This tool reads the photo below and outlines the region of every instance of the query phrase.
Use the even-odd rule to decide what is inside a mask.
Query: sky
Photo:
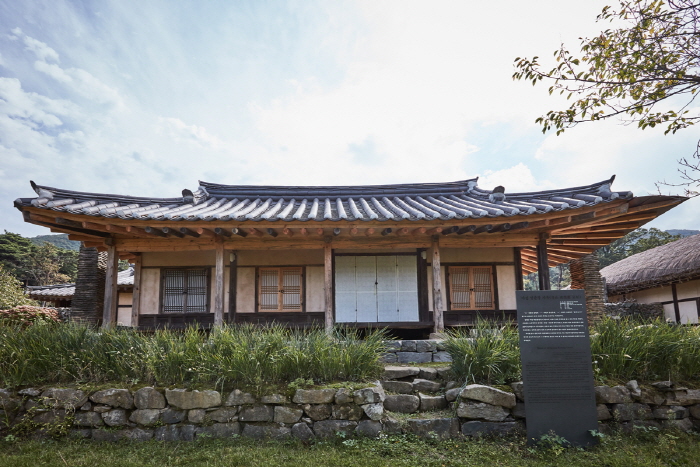
[[[29,236],[48,234],[48,229],[24,223],[12,203],[17,197],[35,197],[29,182],[78,191],[176,198],[184,188],[196,189],[199,180],[224,184],[259,185],[333,185],[448,182],[479,176],[479,186],[488,190],[502,184],[509,193],[586,185],[617,176],[612,190],[633,191],[636,196],[658,194],[657,181],[679,182],[677,159],[691,156],[700,134],[694,127],[666,137],[660,129],[642,131],[618,121],[580,125],[559,136],[543,134],[534,119],[550,110],[564,108],[567,102],[546,92],[549,85],[512,81],[514,58],[540,56],[545,64],[562,42],[576,51],[582,37],[589,37],[610,26],[594,22],[604,3],[597,0],[557,0],[480,2],[391,0],[187,1],[146,0],[0,0],[0,229]],[[696,197],[647,225],[664,229],[700,229],[700,201]],[[682,188],[662,186],[662,194],[682,194]]]

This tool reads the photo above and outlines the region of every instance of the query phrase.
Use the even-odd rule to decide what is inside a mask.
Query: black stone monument
[[[519,333],[524,389],[528,443],[538,442],[542,435],[554,434],[564,438],[574,446],[588,446],[596,443],[596,439],[591,433],[598,425],[584,290],[561,290],[557,291],[516,291]]]

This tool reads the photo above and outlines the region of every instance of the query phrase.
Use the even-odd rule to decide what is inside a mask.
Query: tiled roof
[[[27,293],[31,298],[40,300],[50,298],[60,299],[61,298],[72,298],[75,293],[75,283],[69,283],[67,284],[59,284],[47,286],[31,286],[27,287]],[[120,271],[117,275],[117,284],[120,286],[133,286],[134,282],[134,270],[132,266],[126,270]]]
[[[632,192],[611,192],[613,178],[590,185],[565,189],[523,193],[506,193],[502,186],[489,191],[478,187],[476,178],[462,181],[443,183],[324,187],[254,186],[232,186],[201,182],[196,191],[183,190],[183,196],[176,198],[149,198],[78,192],[37,185],[31,182],[38,198],[20,198],[15,201],[15,207],[35,206],[39,208],[98,217],[143,220],[194,221],[329,221],[402,221],[441,220],[528,215],[579,208],[615,200],[632,198]]]

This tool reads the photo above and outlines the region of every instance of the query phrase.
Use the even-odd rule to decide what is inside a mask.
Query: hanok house
[[[605,278],[609,301],[613,302],[633,300],[639,303],[659,303],[663,305],[666,319],[679,323],[698,323],[700,312],[700,235],[693,235],[631,256],[601,269],[601,275]]]
[[[506,193],[502,186],[489,191],[479,188],[476,179],[446,183],[321,187],[233,186],[202,182],[196,191],[183,190],[181,198],[152,198],[77,192],[31,184],[38,196],[14,201],[27,222],[47,227],[109,254],[102,324],[109,327],[117,322],[116,266],[119,258],[127,258],[135,264],[133,303],[130,316],[119,316],[119,324],[147,328],[197,323],[205,327],[225,323],[281,323],[292,326],[325,325],[328,329],[338,322],[349,326],[442,331],[445,326],[471,325],[478,317],[515,317],[515,291],[522,288],[523,274],[539,271],[541,289],[549,288],[548,267],[591,253],[684,201],[683,197],[661,196],[634,197],[630,192],[611,192],[613,178],[592,185],[528,193]]]

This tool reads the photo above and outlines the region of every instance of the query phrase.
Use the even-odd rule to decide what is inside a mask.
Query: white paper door
[[[418,294],[417,267],[417,261],[415,257],[411,256],[397,256],[397,281],[398,291],[397,295],[398,299],[398,316],[397,321],[404,322],[410,322],[419,321]]]
[[[377,266],[376,257],[372,256],[356,256],[356,285],[357,307],[357,322],[377,322]]]
[[[357,322],[356,309],[357,311],[356,298],[356,279],[355,256],[337,256],[335,259],[335,304],[336,322],[342,323]]]

